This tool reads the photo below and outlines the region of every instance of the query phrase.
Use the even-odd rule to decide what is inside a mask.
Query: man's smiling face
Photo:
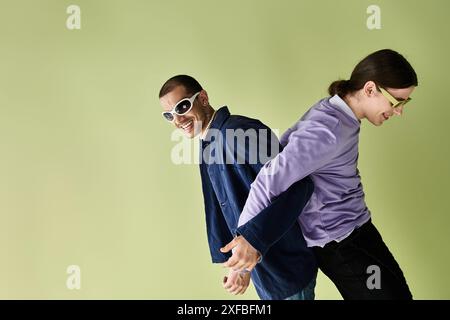
[[[184,132],[189,138],[193,138],[199,134],[205,123],[206,115],[204,106],[208,105],[208,100],[206,92],[203,89],[193,102],[191,110],[184,114],[180,115],[173,113],[174,118],[172,122],[175,126]],[[165,95],[160,98],[160,102],[163,108],[163,111],[168,112],[172,111],[175,106],[182,100],[186,98],[191,98],[195,93],[190,94],[186,92],[185,86],[179,85]]]

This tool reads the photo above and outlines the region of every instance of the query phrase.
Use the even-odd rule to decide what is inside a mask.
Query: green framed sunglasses
[[[381,87],[378,87],[380,92],[382,93],[384,97],[385,97],[389,100],[392,105],[392,108],[396,109],[397,108],[403,106],[412,100],[411,99],[409,96],[407,100],[399,100],[391,95],[389,92]]]

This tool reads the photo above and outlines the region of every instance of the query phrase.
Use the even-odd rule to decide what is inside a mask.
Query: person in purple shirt
[[[273,223],[288,225],[297,218],[308,246],[313,248],[320,268],[334,283],[344,299],[413,299],[402,271],[377,230],[371,221],[371,214],[365,203],[363,187],[357,166],[359,133],[362,118],[378,127],[394,115],[401,115],[405,104],[411,100],[410,95],[418,84],[417,75],[407,60],[400,54],[392,50],[386,49],[372,53],[357,64],[349,80],[334,81],[329,88],[330,97],[320,100],[279,139],[284,149],[275,158],[265,164],[252,184],[250,192],[238,223],[237,236],[221,250],[225,252],[232,250],[234,255],[223,265],[237,270],[244,269],[251,270],[258,263],[264,260],[264,254],[271,244],[265,240],[265,235],[271,226],[267,216],[262,226],[257,217],[273,200],[297,181],[309,175],[313,181],[315,188],[310,200],[302,212],[293,215],[288,211],[273,217]]]

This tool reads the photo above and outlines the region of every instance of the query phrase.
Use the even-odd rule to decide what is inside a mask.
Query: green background
[[[402,118],[393,118],[378,129],[364,120],[361,131],[359,167],[373,219],[402,268],[415,299],[450,299],[449,254],[449,137],[448,76],[450,69],[449,21],[450,2],[446,0],[373,0],[244,1],[240,0],[140,1],[72,0],[36,1],[0,0],[0,298],[47,299],[236,299],[222,288],[223,267],[211,263],[207,246],[200,178],[197,165],[173,165],[169,155],[175,143],[169,139],[173,130],[162,118],[157,94],[162,83],[173,75],[183,73],[196,77],[208,92],[212,106],[228,105],[232,113],[256,117],[281,133],[296,121],[310,106],[323,97],[330,82],[339,78],[348,78],[352,69],[361,58],[378,49],[391,48],[403,53],[416,69],[420,84]],[[332,283],[321,274],[316,289],[316,299],[340,299],[339,294]],[[381,6],[382,30],[368,30],[366,9],[371,3]],[[81,291],[66,288],[66,267],[73,264],[81,267]],[[68,30],[66,9],[72,3],[81,7],[81,30]],[[237,298],[258,299],[253,287]]]

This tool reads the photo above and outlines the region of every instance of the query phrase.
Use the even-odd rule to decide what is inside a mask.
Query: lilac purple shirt
[[[275,158],[265,164],[252,184],[248,198],[239,219],[239,226],[244,224],[255,216],[270,204],[273,199],[285,191],[295,182],[309,175],[313,180],[315,188],[311,197],[298,219],[305,238],[309,247],[318,246],[322,247],[333,240],[340,241],[352,232],[356,228],[367,222],[370,218],[370,212],[365,203],[363,189],[357,165],[360,122],[343,99],[336,95],[321,100],[315,105],[292,127],[285,132],[280,139],[283,149]]]

